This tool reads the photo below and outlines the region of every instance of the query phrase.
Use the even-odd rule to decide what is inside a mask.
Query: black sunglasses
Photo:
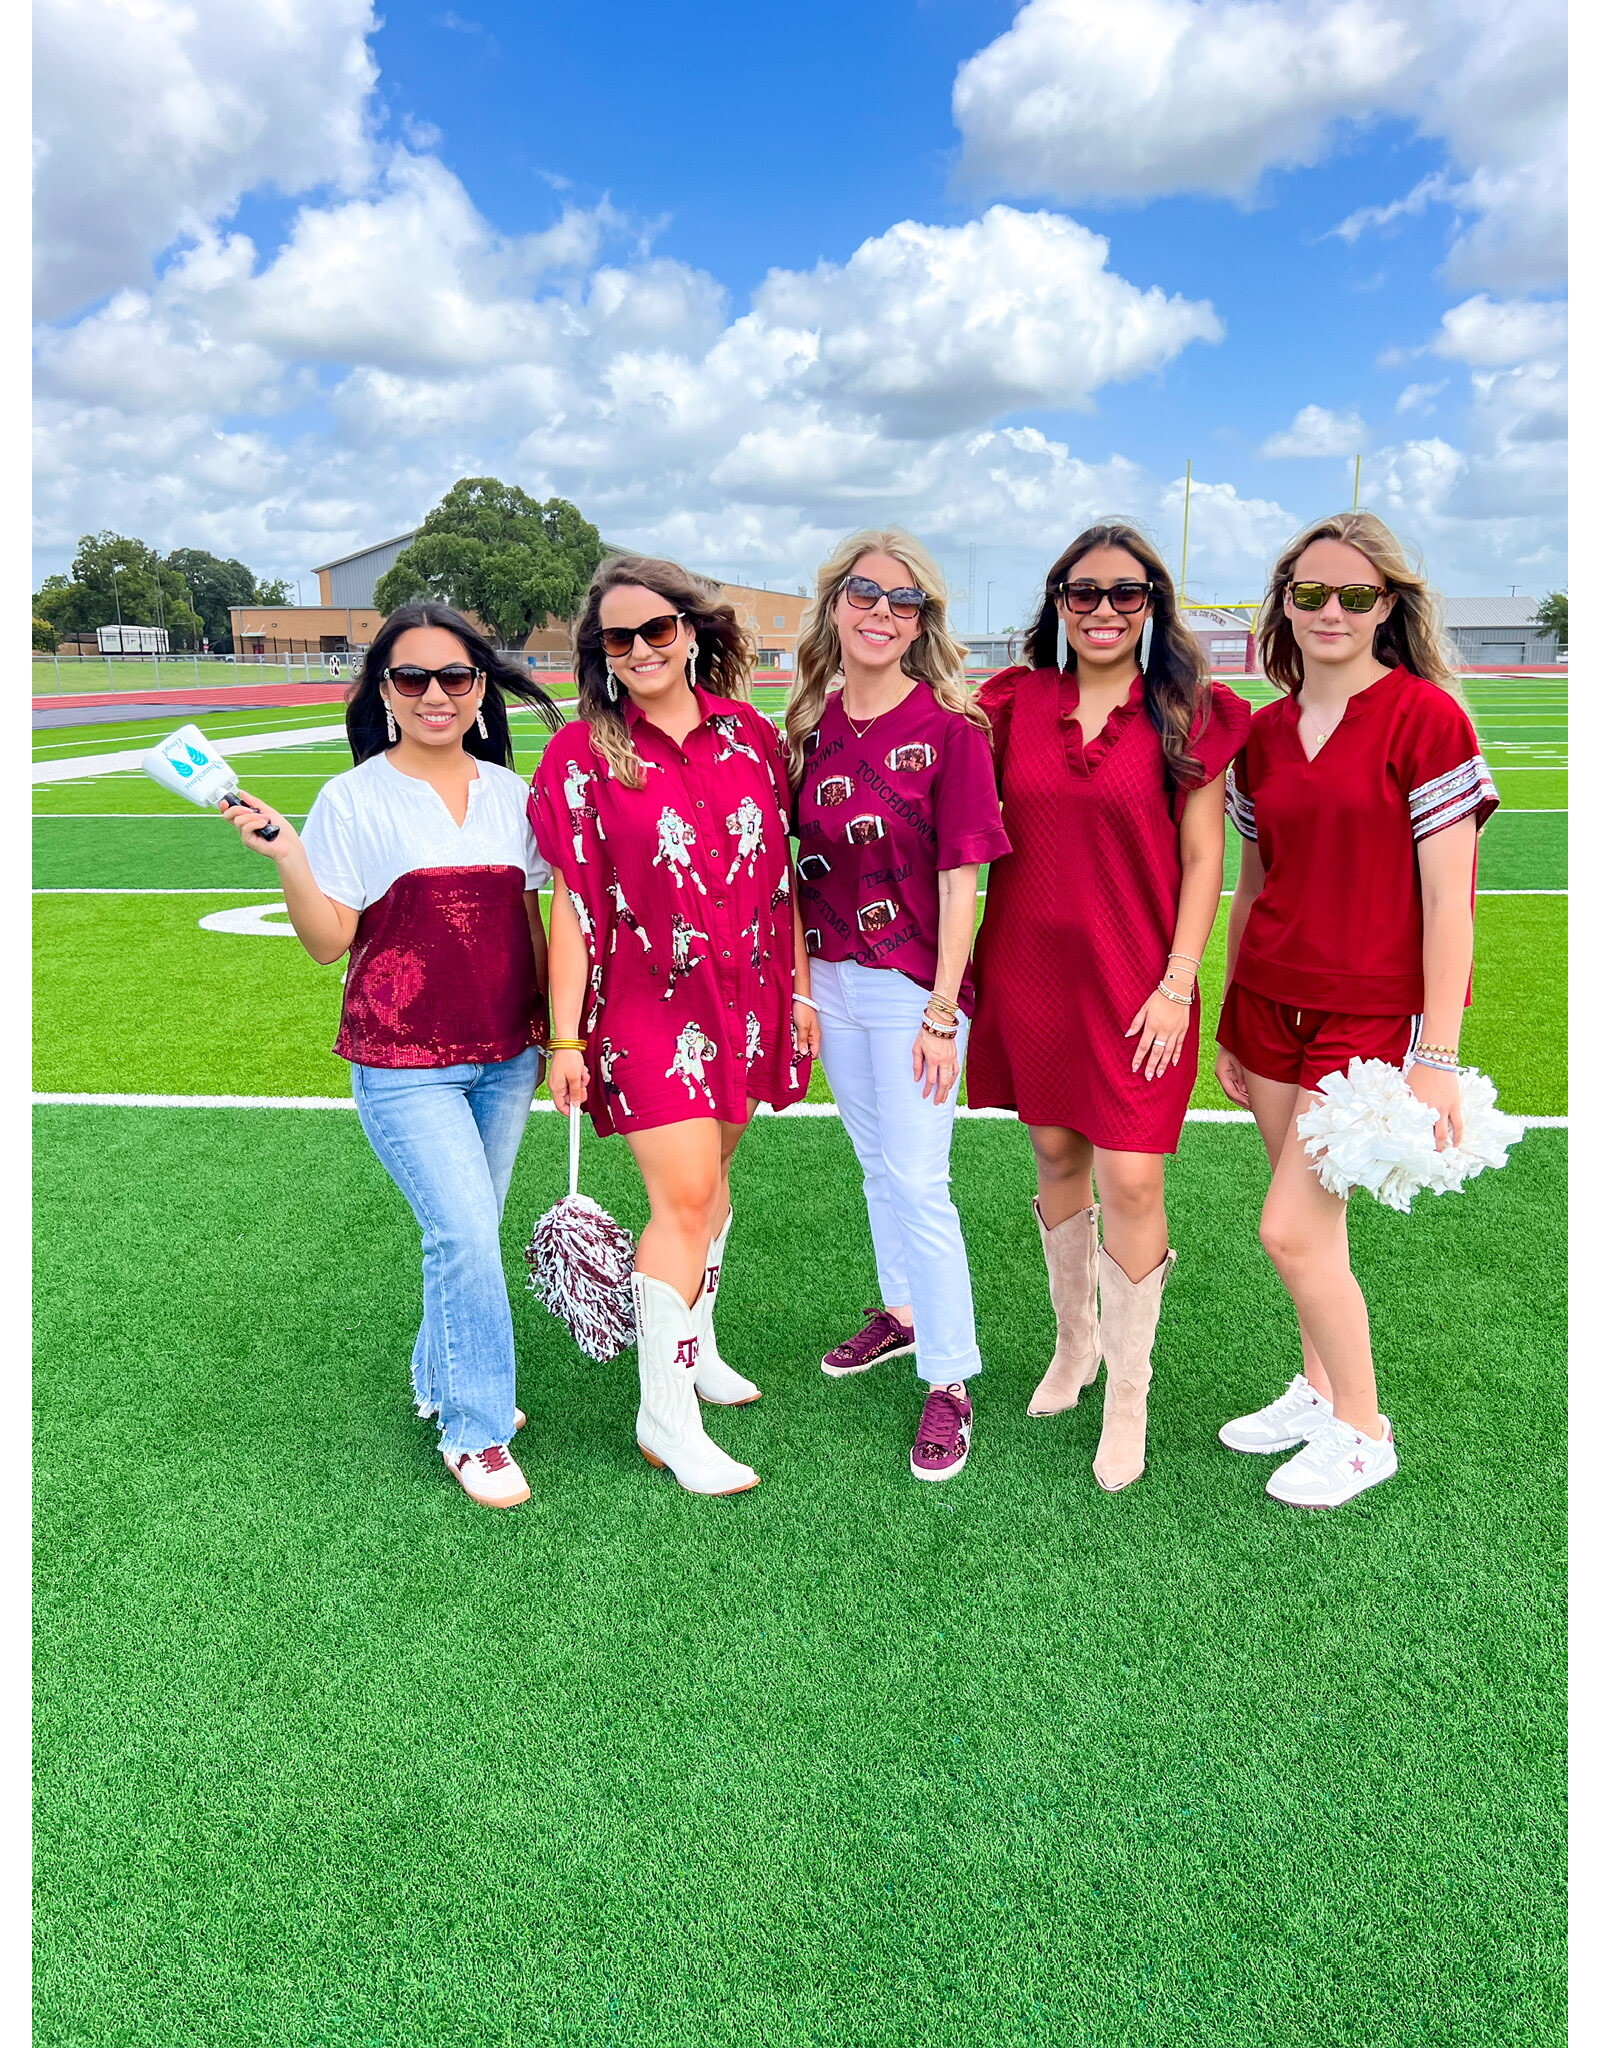
[[[886,599],[892,616],[902,619],[916,618],[927,602],[927,594],[913,585],[886,590],[871,578],[853,575],[845,579],[843,592],[850,605],[856,609],[871,610],[880,599]]]
[[[1290,584],[1288,592],[1291,602],[1296,609],[1308,612],[1318,611],[1325,607],[1331,597],[1337,595],[1342,610],[1351,613],[1366,613],[1371,611],[1385,592],[1378,587],[1359,583],[1342,586],[1331,586],[1325,583],[1308,581]]]
[[[411,665],[384,668],[382,677],[399,694],[408,697],[420,697],[426,692],[431,681],[437,680],[447,695],[459,697],[469,693],[484,672],[464,663],[455,663],[432,669]]]
[[[1057,594],[1065,600],[1068,610],[1075,614],[1088,615],[1097,610],[1103,597],[1108,599],[1114,611],[1123,615],[1135,614],[1149,601],[1153,587],[1149,581],[1122,580],[1106,587],[1085,580],[1066,583],[1059,587]]]
[[[605,653],[615,657],[624,657],[630,653],[636,637],[642,638],[648,648],[659,650],[671,644],[677,635],[679,622],[687,614],[669,613],[654,617],[633,628],[601,628],[600,637]]]

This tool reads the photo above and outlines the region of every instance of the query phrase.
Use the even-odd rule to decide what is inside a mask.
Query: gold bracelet
[[[1420,1043],[1413,1049],[1417,1055],[1427,1055],[1432,1059],[1459,1062],[1459,1048],[1424,1043]]]
[[[953,1019],[957,1013],[957,1006],[951,999],[945,998],[935,993],[931,993],[926,997],[925,1007],[941,1014],[946,1014]]]
[[[582,1052],[586,1049],[587,1041],[583,1039],[552,1039],[547,1040],[546,1051],[571,1051]]]

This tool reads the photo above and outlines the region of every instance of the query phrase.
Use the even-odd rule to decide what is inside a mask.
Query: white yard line
[[[144,749],[106,754],[83,756],[72,759],[33,763],[31,779],[35,784],[64,781],[81,777],[87,773],[102,774],[119,770],[137,770],[141,765]],[[344,726],[338,725],[286,732],[227,735],[223,743],[228,756],[279,750],[343,736]]]
[[[291,1109],[353,1111],[355,1103],[347,1097],[289,1096],[282,1097],[36,1092],[31,1096],[33,1106],[77,1106],[222,1110],[250,1109],[273,1110]],[[757,1116],[783,1116],[793,1118],[838,1118],[839,1111],[834,1103],[801,1102],[779,1112],[764,1103],[757,1106]],[[1249,1111],[1203,1109],[1186,1112],[1185,1123],[1247,1125],[1254,1123]],[[1016,1121],[1014,1111],[958,1106],[954,1113],[958,1119]],[[1529,1116],[1518,1119],[1531,1129],[1567,1129],[1569,1120],[1564,1116]],[[535,1099],[531,1106],[534,1111],[555,1112],[550,1099]]]

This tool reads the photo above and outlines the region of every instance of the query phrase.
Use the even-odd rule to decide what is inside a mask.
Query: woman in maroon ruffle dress
[[[1144,1469],[1145,1406],[1162,1291],[1176,1256],[1168,1246],[1162,1156],[1176,1150],[1197,1071],[1198,969],[1220,900],[1224,842],[1223,771],[1245,740],[1250,708],[1234,691],[1209,682],[1199,647],[1183,624],[1169,571],[1141,533],[1116,523],[1081,533],[1051,568],[1027,649],[1030,665],[1002,671],[979,695],[992,724],[1004,823],[1014,851],[992,866],[976,954],[978,996],[967,1063],[971,1106],[1014,1108],[1028,1129],[1039,1171],[1036,1208],[1057,1322],[1056,1350],[1027,1411],[1044,1417],[1074,1406],[1105,1358],[1109,1373],[1094,1477],[1109,1492],[1130,1484]]]

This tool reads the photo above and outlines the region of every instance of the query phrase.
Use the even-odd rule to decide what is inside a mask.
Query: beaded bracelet
[[[1429,1063],[1447,1062],[1453,1065],[1459,1065],[1459,1056],[1457,1048],[1425,1043],[1419,1043],[1414,1049],[1416,1057],[1426,1056]]]
[[[1168,958],[1169,962],[1174,959],[1185,961],[1192,965],[1197,971],[1201,963],[1192,956],[1185,955],[1174,950],[1169,953]]]
[[[1191,1006],[1196,1000],[1196,995],[1192,993],[1185,995],[1166,988],[1164,977],[1158,984],[1158,991],[1163,997],[1172,1002],[1183,1006]]]

